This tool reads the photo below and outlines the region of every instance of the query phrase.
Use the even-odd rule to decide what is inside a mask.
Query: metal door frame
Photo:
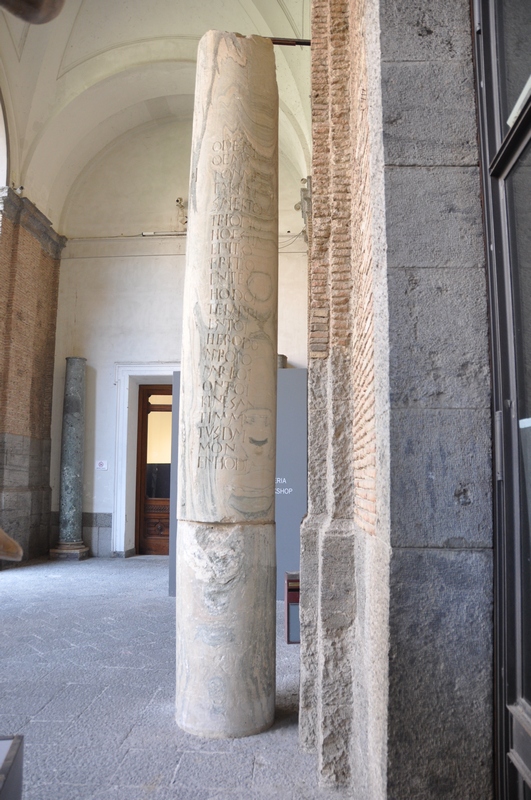
[[[517,121],[504,138],[501,129],[498,38],[495,0],[475,0],[473,7],[476,82],[481,151],[481,171],[486,251],[488,269],[493,391],[493,418],[495,565],[495,768],[496,794],[499,800],[516,800],[523,797],[523,786],[518,774],[531,786],[531,775],[513,748],[523,716],[521,659],[522,655],[520,509],[516,353],[514,336],[515,322],[513,306],[514,280],[510,264],[509,239],[511,219],[506,192],[505,181],[531,137],[531,100],[526,104]]]

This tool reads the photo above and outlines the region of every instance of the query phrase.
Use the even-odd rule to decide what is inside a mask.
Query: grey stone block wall
[[[83,532],[83,542],[89,549],[89,555],[92,557],[97,557],[108,558],[109,557],[134,555],[134,553],[117,553],[112,551],[112,513],[92,512],[83,512],[82,518]],[[51,531],[52,547],[59,539],[59,512],[52,512],[51,517]]]
[[[388,762],[388,800],[426,800],[430,798],[460,800],[485,800],[492,796],[493,767],[492,739],[492,550],[434,548],[394,548],[391,564],[390,667],[390,684]]]
[[[491,548],[492,540],[490,410],[484,409],[409,409],[395,408],[392,415],[391,436],[393,444],[391,458],[391,510],[392,520],[391,543],[394,548],[412,547],[463,548]]]
[[[83,512],[83,540],[85,545],[89,547],[90,555],[94,557],[102,557],[104,558],[113,557],[112,544],[112,513],[99,513]]]
[[[384,0],[380,3],[384,161],[388,258],[391,487],[390,500],[391,526],[390,629],[387,800],[488,800],[492,795],[492,649],[493,617],[490,382],[485,267],[478,161],[469,4],[463,0]]]
[[[25,436],[3,433],[0,437],[0,526],[23,547],[25,560],[47,555],[49,549],[51,492],[49,482],[50,440],[38,440]]]
[[[471,44],[470,6],[467,0],[365,0],[342,5],[314,1],[314,114],[313,235],[310,304],[321,323],[310,330],[309,405],[309,512],[302,529],[301,666],[301,743],[318,753],[322,783],[349,785],[353,796],[369,800],[489,800],[492,796],[492,643],[493,621],[490,379],[486,282]],[[355,478],[356,437],[365,435],[353,426],[352,374],[370,374],[370,346],[357,361],[337,360],[333,333],[341,327],[356,336],[371,330],[374,360],[375,431],[376,491],[369,470]],[[356,276],[370,261],[371,319],[349,317],[351,306],[333,307],[337,297],[344,299],[334,280],[334,270],[344,269],[339,257],[355,239],[350,263]],[[353,513],[352,500],[358,489],[367,506],[376,494],[376,524],[371,533]],[[337,176],[351,168],[351,217],[345,211],[350,198],[346,190],[329,202]],[[343,160],[348,144],[343,136],[348,125],[354,143],[347,168]],[[364,237],[349,229],[357,203],[364,208],[356,223]],[[334,43],[329,64],[322,42]],[[324,325],[329,307],[335,328]],[[336,352],[347,350],[344,336]],[[351,36],[348,55],[341,49]]]

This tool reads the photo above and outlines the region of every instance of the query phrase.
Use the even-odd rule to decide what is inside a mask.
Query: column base
[[[248,523],[221,524],[180,521],[177,542],[177,627],[176,722],[185,732],[206,738],[239,738],[259,733],[272,726],[275,710],[275,632],[276,612],[275,523],[254,524]]]
[[[55,548],[49,550],[49,558],[53,560],[55,559],[70,560],[83,560],[89,557],[89,548],[82,543],[61,543]]]

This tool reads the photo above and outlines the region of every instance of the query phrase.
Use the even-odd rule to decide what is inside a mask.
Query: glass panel
[[[146,495],[150,498],[169,498],[170,480],[171,445],[171,431],[172,411],[153,411],[148,414],[147,447],[146,488]],[[170,399],[172,397],[164,396]]]
[[[148,415],[147,454],[147,463],[171,463],[171,428],[172,412],[168,411],[151,411]]]
[[[146,496],[149,498],[158,498],[169,499],[170,493],[170,474],[171,464],[146,464]]]
[[[288,603],[288,614],[289,636],[289,643],[296,643],[300,642],[300,618],[299,611],[301,606],[297,603]]]
[[[527,0],[504,0],[499,4],[501,39],[500,45],[502,90],[502,112],[505,125],[503,129],[506,133],[509,124],[513,124],[517,116],[518,106],[522,107],[525,102],[526,88],[531,89],[531,84],[527,85],[531,74],[531,2]],[[513,110],[515,114],[511,116]]]
[[[149,403],[153,405],[172,405],[172,394],[164,395],[156,395],[154,394],[149,396]]]
[[[515,340],[517,356],[518,418],[519,424],[521,536],[522,588],[522,623],[523,695],[531,701],[531,543],[530,538],[531,522],[531,146],[528,146],[507,180],[508,205],[510,225],[510,237],[515,319]]]

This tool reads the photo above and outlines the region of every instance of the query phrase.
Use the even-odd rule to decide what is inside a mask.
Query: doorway
[[[135,548],[138,555],[169,555],[170,485],[172,414],[172,385],[139,385],[137,459]]]

